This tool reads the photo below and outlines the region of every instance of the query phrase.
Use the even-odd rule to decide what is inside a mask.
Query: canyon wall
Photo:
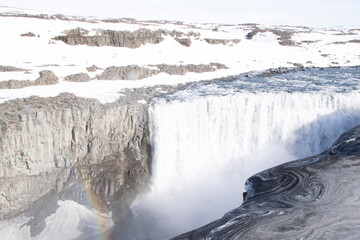
[[[120,220],[126,209],[140,190],[144,188],[149,179],[148,130],[147,104],[139,103],[137,99],[124,98],[112,104],[101,104],[98,100],[78,98],[70,94],[63,94],[57,97],[51,98],[32,97],[25,99],[14,100],[0,105],[0,219],[13,216],[27,208],[34,202],[50,192],[63,192],[75,185],[80,186],[84,194],[93,199],[98,199],[98,207],[104,210],[112,210],[114,220]],[[75,193],[68,197],[80,201],[79,193]]]

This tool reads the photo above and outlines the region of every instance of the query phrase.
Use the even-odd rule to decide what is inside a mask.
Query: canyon
[[[314,29],[305,27],[267,26],[256,24],[223,25],[219,24],[189,24],[167,21],[143,21],[132,19],[102,19],[45,14],[0,6],[0,26],[4,43],[0,47],[3,56],[0,60],[0,237],[18,239],[170,239],[194,239],[291,238],[301,236],[307,238],[336,238],[349,234],[358,235],[357,229],[349,229],[345,226],[357,222],[350,217],[355,214],[357,191],[358,125],[360,121],[359,76],[360,50],[358,46],[359,28]],[[333,215],[327,215],[325,205],[335,210]]]

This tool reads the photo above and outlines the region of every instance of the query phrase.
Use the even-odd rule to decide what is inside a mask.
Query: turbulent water
[[[260,171],[284,162],[319,153],[329,147],[343,132],[360,123],[359,68],[343,68],[339,69],[315,69],[288,73],[270,77],[239,76],[237,80],[229,82],[196,83],[184,90],[154,101],[149,111],[150,118],[153,165],[153,175],[151,191],[136,201],[133,206],[135,217],[151,222],[144,236],[156,239],[167,238],[203,225],[223,215],[227,211],[239,206],[242,202],[242,194],[245,190],[244,185],[247,178]]]

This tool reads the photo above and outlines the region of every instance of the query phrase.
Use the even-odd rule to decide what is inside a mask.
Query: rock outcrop
[[[236,44],[240,43],[241,39],[214,39],[206,38],[204,39],[207,43],[212,44],[220,44],[225,45],[232,44]]]
[[[356,238],[360,237],[360,231],[357,227],[360,223],[359,214],[360,204],[359,200],[360,194],[359,186],[360,182],[359,172],[360,168],[360,125],[344,134],[326,151],[316,156],[287,163],[261,172],[248,179],[246,185],[248,190],[244,195],[244,201],[241,206],[225,214],[222,218],[200,228],[174,238],[178,240],[191,239],[341,239],[349,237]]]
[[[143,104],[167,92],[171,93],[186,86],[181,84],[177,86],[161,86],[124,90],[124,95],[116,102],[102,105],[98,100],[81,98],[77,97],[72,94],[64,93],[56,97],[48,98],[33,97],[10,101],[0,104],[0,220],[8,219],[22,212],[31,219],[26,224],[30,226],[31,237],[41,233],[46,225],[44,220],[58,208],[57,200],[63,200],[70,199],[101,211],[112,211],[112,218],[115,223],[120,222],[130,214],[130,205],[138,194],[146,188],[149,182],[151,167],[148,139],[149,134],[148,123],[148,104]]]
[[[96,77],[97,79],[102,80],[138,80],[146,78],[161,73],[166,73],[170,75],[184,75],[189,72],[199,73],[216,71],[220,69],[228,69],[224,64],[216,63],[211,63],[209,64],[202,64],[194,65],[196,64],[178,65],[169,65],[165,64],[149,65],[149,67],[142,67],[135,65],[124,66],[118,67],[114,66],[106,68],[101,74]]]
[[[99,75],[97,75],[97,79],[102,80],[137,80],[146,78],[159,73],[159,71],[158,70],[150,69],[145,67],[141,67],[136,65],[131,65],[127,66],[123,66],[119,67],[113,66],[107,68]]]
[[[47,70],[44,70],[40,72],[39,73],[40,76],[34,81],[26,80],[15,80],[1,81],[0,84],[0,89],[17,89],[32,86],[49,85],[53,85],[58,83],[59,82],[59,78],[51,71]]]
[[[91,66],[86,68],[87,71],[90,72],[94,72],[98,70],[100,70],[102,69],[96,66],[97,65],[93,65]]]
[[[42,70],[44,71],[39,72],[40,77],[36,79],[34,85],[38,86],[39,85],[51,85],[55,84],[59,82],[59,78],[51,71],[47,70]]]
[[[62,41],[67,44],[71,45],[75,45],[102,46],[111,46],[118,47],[137,48],[148,43],[155,44],[159,43],[165,39],[163,37],[164,31],[161,30],[153,31],[143,28],[133,32],[125,31],[103,30],[98,30],[97,34],[93,36],[88,36],[89,31],[84,29],[78,28],[66,32],[66,35],[62,36],[58,36],[53,39]]]
[[[78,28],[76,29],[72,29],[65,32],[66,35],[57,36],[52,39],[62,41],[67,44],[72,45],[84,45],[101,47],[102,46],[124,47],[131,48],[138,48],[143,45],[148,43],[153,44],[157,44],[163,41],[165,36],[171,36],[182,45],[188,47],[191,45],[191,41],[190,36],[197,37],[201,34],[192,32],[184,33],[176,30],[170,31],[160,29],[158,30],[152,30],[141,28],[133,32],[127,31],[119,31],[98,29],[95,35],[88,35],[90,31],[82,28]]]
[[[7,72],[22,71],[27,71],[26,69],[14,67],[15,66],[4,66],[0,65],[0,72]]]
[[[149,177],[149,164],[147,140],[148,132],[147,121],[147,105],[141,104],[133,99],[127,99],[110,104],[102,104],[96,100],[79,98],[69,94],[63,94],[54,98],[43,98],[35,97],[19,100],[14,100],[0,105],[0,219],[13,216],[27,208],[40,198],[52,191],[59,192],[65,191],[76,184],[81,186],[87,195],[99,199],[103,209],[112,209],[114,221],[120,220],[126,213],[126,209],[139,191],[145,187]],[[76,191],[71,198],[78,198]]]
[[[88,74],[84,73],[80,73],[76,74],[72,74],[64,78],[66,79],[63,80],[67,81],[74,82],[87,82],[91,80],[90,76]]]

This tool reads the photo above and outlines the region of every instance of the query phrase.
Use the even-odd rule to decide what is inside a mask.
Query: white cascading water
[[[360,123],[360,94],[356,91],[330,92],[317,91],[311,92],[288,92],[284,91],[264,92],[242,92],[225,95],[199,95],[191,97],[167,99],[158,99],[150,109],[149,113],[153,160],[153,173],[151,191],[135,202],[133,206],[134,212],[145,212],[165,230],[163,237],[168,238],[201,226],[224,215],[228,211],[241,205],[245,182],[247,178],[258,172],[285,162],[303,157],[317,154],[328,148],[342,133]]]

